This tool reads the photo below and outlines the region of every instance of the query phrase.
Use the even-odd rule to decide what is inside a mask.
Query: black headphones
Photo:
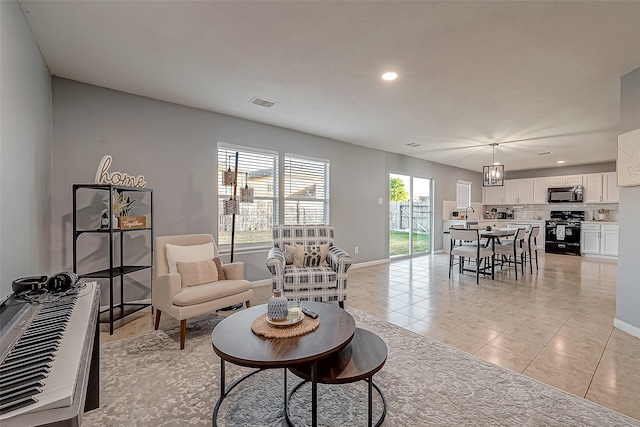
[[[70,272],[62,272],[48,278],[47,276],[38,276],[26,277],[14,280],[12,283],[12,289],[15,294],[18,294],[26,292],[50,292],[52,293],[65,292],[77,283],[79,279],[76,273]]]

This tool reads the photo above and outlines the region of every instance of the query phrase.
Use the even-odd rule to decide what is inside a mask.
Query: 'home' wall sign
[[[142,188],[146,186],[146,182],[143,175],[136,176],[132,176],[122,172],[109,172],[109,168],[112,162],[112,155],[105,155],[102,159],[97,170],[95,178],[95,183],[103,183],[115,185],[119,185],[131,187]]]

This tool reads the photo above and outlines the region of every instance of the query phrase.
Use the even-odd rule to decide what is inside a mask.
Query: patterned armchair
[[[352,263],[352,258],[347,253],[333,245],[334,237],[333,227],[329,225],[282,225],[273,227],[273,235],[274,247],[269,251],[266,265],[272,275],[273,289],[279,288],[284,290],[284,294],[289,300],[330,302],[338,302],[340,307],[344,308],[344,301],[347,297],[347,271]],[[321,257],[326,254],[324,261]]]

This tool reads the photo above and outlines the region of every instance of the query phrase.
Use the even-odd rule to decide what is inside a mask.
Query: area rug
[[[448,346],[379,320],[349,307],[358,327],[370,330],[385,340],[389,354],[385,367],[373,377],[386,396],[388,408],[383,426],[640,426],[639,421],[500,367]],[[161,426],[212,425],[212,409],[219,396],[219,379],[220,361],[211,348],[210,334],[221,317],[188,325],[186,350],[178,350],[178,330],[157,331],[133,338],[101,345],[101,408],[85,413],[84,426]],[[262,371],[252,376],[232,391],[221,406],[217,420],[218,425],[227,427],[272,426],[286,426],[283,409],[283,369]],[[363,426],[367,424],[367,390],[365,382],[345,385],[319,385],[319,426]],[[310,389],[306,384],[296,392],[290,404],[291,420],[298,426],[310,425]],[[227,384],[250,370],[227,363]],[[374,398],[374,421],[381,415],[382,402],[376,394]],[[288,374],[289,390],[299,381],[294,375]]]

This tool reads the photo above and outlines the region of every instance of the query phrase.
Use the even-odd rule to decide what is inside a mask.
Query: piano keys
[[[46,293],[26,301],[14,300],[10,302],[15,313],[0,331],[0,423],[3,427],[33,425],[75,426],[81,424],[83,410],[97,409],[99,401],[99,333],[98,321],[100,292],[96,282],[79,284],[65,293],[53,294]]]

